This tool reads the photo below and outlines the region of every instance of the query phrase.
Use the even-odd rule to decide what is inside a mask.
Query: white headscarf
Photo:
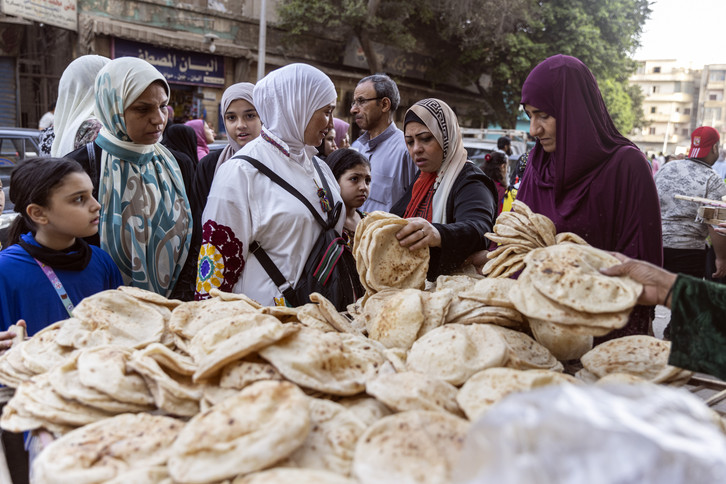
[[[94,89],[94,84],[97,73],[111,60],[105,57],[96,55],[85,55],[76,59],[67,66],[60,79],[58,89],[58,98],[56,106],[54,126],[55,137],[51,149],[51,156],[58,157],[68,154],[75,149],[74,143],[76,134],[82,123],[93,116],[95,100]]]
[[[248,102],[254,107],[253,98],[253,94],[254,84],[246,82],[234,84],[227,88],[222,95],[221,106],[221,111],[223,118],[231,103],[239,99],[242,99]],[[235,137],[227,131],[228,145],[222,151],[218,160],[216,170],[223,163],[234,155],[241,147],[237,142]]]
[[[318,69],[309,65],[297,63],[288,65],[271,72],[256,84],[253,93],[253,100],[264,127],[284,141],[288,146],[293,159],[301,163],[304,158],[310,158],[317,153],[317,147],[304,144],[304,133],[307,125],[315,111],[336,101],[337,97],[335,86],[328,76]]]

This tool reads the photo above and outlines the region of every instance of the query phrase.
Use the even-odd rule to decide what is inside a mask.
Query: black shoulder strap
[[[281,292],[284,297],[289,301],[294,301],[294,293],[292,285],[284,276],[266,252],[257,241],[253,241],[250,245],[250,253],[254,254],[268,275]],[[320,215],[303,195],[299,193],[296,189],[258,160],[244,155],[238,156],[251,164],[259,171],[297,198],[308,208],[315,218],[318,223],[325,228],[327,225]],[[317,163],[313,158],[313,163],[321,178],[326,194],[329,193],[329,187]]]
[[[90,177],[94,186],[97,190],[100,183],[99,177],[97,169],[95,150],[94,142],[91,141],[85,145],[89,161]]]
[[[305,197],[290,184],[259,161],[245,155],[240,155],[239,157],[244,159],[254,166],[258,170],[291,194],[300,200],[309,210],[320,225],[326,228],[326,222]],[[326,191],[327,189],[327,183],[325,183]],[[317,164],[314,164],[319,171]]]

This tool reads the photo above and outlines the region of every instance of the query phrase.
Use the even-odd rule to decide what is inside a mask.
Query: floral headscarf
[[[168,94],[169,87],[162,74],[146,61],[136,58],[124,57],[110,61],[98,74],[95,85],[95,112],[103,125],[96,142],[102,149],[99,200],[101,206],[99,231],[102,248],[111,255],[121,272],[126,284],[152,291],[165,296],[170,296],[188,254],[192,231],[192,220],[190,206],[178,165],[168,150],[159,143],[144,145],[134,143],[128,135],[123,112],[154,82],[161,82]]]

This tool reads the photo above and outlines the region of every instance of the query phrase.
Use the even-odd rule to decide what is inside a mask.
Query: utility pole
[[[266,54],[266,0],[261,0],[260,22],[259,29],[258,52],[257,81],[263,78],[265,74]]]

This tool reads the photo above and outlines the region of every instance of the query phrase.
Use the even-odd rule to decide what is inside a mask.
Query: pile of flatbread
[[[568,232],[556,233],[556,228],[553,222],[547,217],[541,214],[535,213],[523,202],[515,200],[512,205],[512,211],[503,212],[499,215],[493,228],[494,232],[485,234],[489,240],[498,244],[496,249],[487,254],[488,261],[482,269],[482,274],[492,278],[506,278],[524,268],[526,255],[532,250],[565,242],[589,245],[586,241],[574,233]]]
[[[525,267],[509,294],[512,302],[518,310],[527,316],[531,330],[536,339],[552,351],[559,359],[566,360],[578,358],[591,348],[593,336],[601,336],[624,326],[642,291],[642,285],[628,277],[612,277],[603,275],[600,270],[620,263],[618,259],[604,251],[589,246],[570,243],[564,243],[530,251],[525,258]]]
[[[535,279],[528,287],[510,279],[442,275],[431,290],[421,290],[427,268],[412,263],[410,276],[373,286],[365,299],[341,314],[320,294],[311,295],[311,302],[296,308],[262,306],[245,296],[212,291],[210,300],[181,303],[130,287],[101,293],[81,301],[71,319],[54,324],[0,356],[0,382],[17,390],[2,412],[0,427],[14,432],[42,429],[52,432],[57,439],[41,452],[33,466],[34,482],[255,483],[450,483],[470,423],[496,405],[506,405],[507,395],[547,385],[580,385],[613,378],[680,384],[690,374],[667,366],[667,348],[646,344],[648,357],[632,358],[633,344],[613,345],[610,355],[598,355],[603,345],[582,356],[585,369],[575,378],[563,373],[562,358],[531,336],[532,319],[515,296],[534,291],[575,312],[567,295],[542,289],[540,283],[556,288],[570,280]],[[372,281],[387,280],[374,269],[377,255],[362,263]],[[534,250],[526,270],[549,274]],[[382,217],[379,229],[394,234],[401,224]],[[637,290],[627,285],[609,290],[608,297],[619,300],[620,291]],[[590,299],[588,310],[599,300],[588,295],[584,285],[577,295]],[[572,268],[558,267],[564,277],[580,277]],[[378,255],[376,238],[370,239],[367,251]],[[590,328],[583,322],[566,326],[560,322],[554,327]]]
[[[359,276],[368,296],[387,289],[403,289],[407,288],[424,289],[429,263],[429,251],[427,247],[413,251],[400,245],[396,234],[408,221],[390,213],[379,211],[373,211],[361,220],[356,229],[354,241],[354,255]]]

